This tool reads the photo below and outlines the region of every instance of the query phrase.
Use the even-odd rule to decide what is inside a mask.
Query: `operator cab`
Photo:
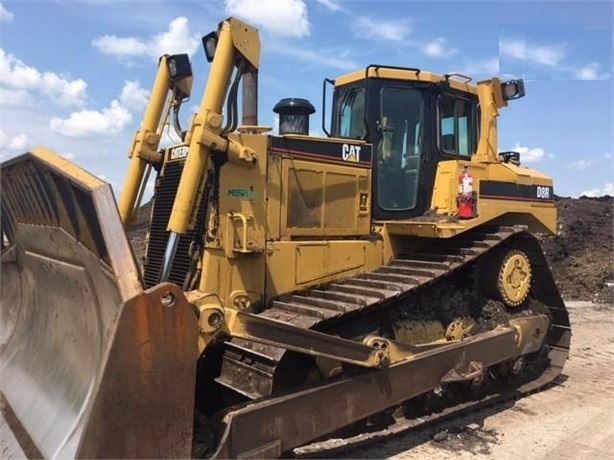
[[[467,159],[477,150],[479,118],[477,88],[469,84],[470,78],[460,75],[441,76],[411,68],[370,65],[363,71],[353,73],[328,82],[335,84],[330,136],[336,138],[361,139],[373,144],[372,178],[373,182],[373,206],[372,215],[374,219],[395,220],[421,216],[430,208],[437,163],[444,160]]]

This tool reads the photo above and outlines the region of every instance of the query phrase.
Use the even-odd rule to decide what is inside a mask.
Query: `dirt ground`
[[[541,237],[542,247],[564,300],[586,300],[605,303],[614,303],[614,253],[613,214],[614,198],[608,196],[599,198],[584,198],[577,199],[557,198],[558,222],[558,234],[554,236]]]

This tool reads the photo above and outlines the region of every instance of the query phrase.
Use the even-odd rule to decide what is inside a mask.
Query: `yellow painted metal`
[[[258,30],[233,17],[226,19],[229,26],[234,47],[256,70],[259,66],[260,52],[260,42],[258,32]]]
[[[533,316],[513,318],[509,321],[511,327],[515,328],[516,334],[516,348],[519,355],[525,355],[542,349],[545,340],[550,327],[551,321],[546,315],[534,315]]]
[[[188,137],[190,154],[188,156],[182,173],[167,230],[179,234],[183,234],[187,231],[193,209],[198,196],[202,178],[208,166],[210,149],[202,146],[200,143],[205,131],[211,131],[215,134],[219,134],[222,126],[221,110],[226,95],[231,74],[233,67],[234,51],[228,23],[223,21],[219,29],[219,39],[201,105],[198,113],[192,121]]]
[[[218,200],[218,205],[208,223],[206,248],[202,260],[202,271],[208,275],[202,277],[199,286],[199,291],[208,293],[215,292],[226,308],[237,308],[235,301],[238,291],[246,294],[252,304],[261,302],[264,291],[265,251],[266,245],[265,238],[267,214],[266,202],[267,155],[262,155],[262,161],[258,161],[253,167],[247,168],[235,163],[226,163],[220,171]],[[268,137],[254,134],[234,134],[227,137],[231,140],[257,152],[266,152],[268,148]]]
[[[507,106],[507,102],[503,98],[501,90],[501,82],[497,77],[490,80],[480,81],[478,84],[478,95],[480,106],[480,134],[478,146],[476,154],[472,156],[472,161],[483,162],[496,162],[498,155],[498,131],[497,127],[498,109]]]
[[[198,290],[185,293],[188,302],[196,309],[198,316],[198,324],[199,328],[198,343],[198,349],[200,354],[204,351],[212,340],[214,340],[219,333],[227,329],[225,311],[220,299],[215,293],[204,293]]]
[[[393,69],[384,67],[378,68],[370,66],[368,74],[369,78],[375,78],[392,79],[421,82],[433,83],[446,82],[445,76],[430,72],[424,71],[416,72],[412,70],[407,70]],[[360,70],[335,78],[335,86],[340,86],[358,82],[365,79],[365,70]],[[447,80],[451,88],[464,92],[472,94],[477,94],[477,87],[467,82],[459,80],[455,78],[451,78]]]
[[[251,34],[246,31],[246,36],[254,42],[243,42],[240,49],[235,48],[233,33],[239,25],[235,22],[223,21],[218,28],[218,42],[204,94],[198,114],[193,119],[186,140],[189,144],[190,153],[187,157],[178,188],[176,197],[168,225],[168,230],[177,234],[183,234],[187,231],[195,204],[200,195],[202,177],[208,167],[210,151],[214,147],[218,147],[215,143],[215,137],[207,139],[208,135],[219,136],[222,126],[222,118],[221,113],[237,54],[235,50],[240,51],[243,56],[247,53],[249,62],[256,67],[259,57],[259,42],[257,34]],[[248,155],[244,150],[238,149],[237,156],[241,157],[241,152]],[[250,26],[242,25],[246,30]]]
[[[447,326],[445,334],[446,341],[461,340],[469,335],[471,330],[475,327],[476,323],[474,319],[470,317],[466,317],[464,318],[458,318],[453,321],[449,324]]]
[[[158,344],[162,354],[184,350],[187,361],[194,361],[194,309],[199,317],[198,351],[203,352],[220,334],[262,341],[262,337],[251,334],[241,313],[263,306],[277,296],[327,284],[373,270],[389,262],[401,252],[410,252],[429,238],[447,238],[487,223],[525,223],[534,229],[555,231],[556,213],[553,203],[505,202],[478,197],[478,216],[468,220],[456,220],[458,177],[464,165],[468,167],[478,191],[480,180],[494,180],[523,185],[552,185],[552,180],[537,171],[499,162],[497,155],[497,109],[505,105],[497,78],[476,85],[450,78],[450,88],[479,96],[482,113],[481,137],[477,151],[470,161],[442,161],[438,165],[431,206],[435,219],[370,222],[371,169],[295,159],[290,155],[269,154],[269,138],[256,126],[222,137],[222,109],[232,72],[239,56],[258,68],[260,46],[257,31],[232,18],[220,23],[218,45],[199,112],[192,120],[185,140],[189,150],[167,230],[181,235],[192,226],[194,206],[201,195],[212,149],[228,152],[228,161],[219,172],[219,188],[206,225],[205,249],[199,266],[203,274],[198,289],[183,296],[176,285],[162,284],[145,293],[141,292],[138,272],[114,210],[108,185],[42,148],[33,151],[33,155],[47,162],[50,168],[67,174],[73,186],[105,195],[93,206],[105,218],[91,224],[84,208],[74,218],[66,206],[56,210],[59,223],[51,232],[29,225],[22,247],[33,244],[56,251],[59,272],[43,275],[46,266],[41,265],[37,276],[76,279],[79,289],[53,293],[58,298],[73,296],[63,309],[77,307],[84,303],[77,290],[108,306],[102,310],[103,320],[93,308],[88,323],[124,321],[127,333],[120,343],[127,343],[150,364],[148,333],[148,319],[156,319],[155,327],[181,339],[181,347],[163,347],[166,336]],[[168,90],[168,67],[162,58],[146,114],[131,150],[131,162],[120,204],[121,221],[129,222],[146,164],[158,161],[159,124]],[[397,335],[405,345],[380,337],[368,337],[368,344],[386,348],[393,361],[407,359],[415,351],[408,343],[446,340],[442,324],[425,323],[409,331],[410,323],[400,323]],[[531,268],[525,254],[512,251],[502,264],[499,280],[501,294],[510,306],[524,301],[531,283]],[[313,212],[319,223],[301,226],[289,217],[298,210],[292,206],[293,193],[319,196]],[[427,72],[369,68],[368,76],[434,83],[448,81],[444,77]],[[540,348],[547,323],[516,323],[519,347],[526,351]],[[92,269],[94,276],[70,267],[61,253],[67,248],[75,251]],[[73,327],[85,344],[80,354],[89,354],[95,347],[110,346],[111,341],[88,342],[76,323]],[[106,256],[95,252],[100,245],[99,228],[112,252],[110,261],[99,262]],[[336,79],[337,86],[365,79],[364,70]],[[166,309],[175,301],[182,314],[171,322],[165,322]],[[16,279],[11,252],[4,252],[3,266],[9,267],[9,281]],[[462,339],[467,329],[463,322],[447,333],[452,340]],[[134,302],[135,315],[119,320],[119,310]],[[188,366],[187,393],[192,394],[194,365]],[[79,403],[84,408],[90,393],[81,390]],[[43,245],[43,237],[63,243],[53,250],[53,244]],[[54,188],[53,199],[62,202],[66,198]],[[95,378],[97,370],[85,369],[86,378]],[[16,292],[9,294],[9,300],[23,301]],[[127,372],[136,359],[119,368]],[[185,409],[188,400],[176,397]],[[78,371],[69,378],[83,378]],[[64,382],[51,382],[53,386],[61,387]],[[60,442],[67,438],[60,436],[53,439]],[[106,413],[101,399],[99,410]],[[88,282],[97,289],[87,289]],[[131,331],[137,346],[130,340]]]
[[[340,241],[330,240],[314,241],[285,241],[271,242],[267,243],[266,260],[266,297],[269,298],[286,293],[336,281],[369,271],[373,270],[382,265],[382,256],[383,246],[381,241],[351,240]]]
[[[266,222],[267,232],[267,240],[276,241],[281,238],[281,225],[282,217],[281,213],[282,187],[282,157],[279,155],[269,155],[267,158],[267,184],[266,182],[267,204]],[[283,220],[286,220],[285,215]]]
[[[527,256],[524,252],[517,250],[511,250],[504,258],[501,265],[498,282],[498,288],[504,303],[509,306],[518,306],[527,298],[531,286],[532,274],[530,262]]]
[[[202,132],[202,136],[200,142],[201,146],[213,150],[226,152],[229,162],[235,163],[246,167],[250,167],[254,165],[258,158],[256,152],[240,143],[229,138],[225,138],[210,131],[206,130]]]
[[[107,186],[105,182],[71,162],[60,156],[48,149],[40,147],[30,149],[29,154],[41,160],[47,167],[56,172],[60,173],[64,173],[70,177],[79,187],[93,189],[100,187]],[[7,164],[14,162],[10,159]],[[17,157],[14,161],[18,161]]]
[[[474,190],[479,190],[480,180],[492,180],[521,185],[529,185],[552,186],[552,179],[540,172],[508,163],[482,163],[471,161],[450,160],[438,162],[430,210],[436,211],[431,219],[414,219],[377,222],[385,227],[390,234],[399,235],[438,238],[448,238],[487,223],[526,225],[530,231],[556,233],[556,208],[553,201],[531,202],[482,198],[478,195],[477,216],[472,219],[462,220],[456,219],[457,208],[456,199],[458,192],[458,177],[466,165],[474,180]]]
[[[363,367],[372,368],[379,368],[391,364],[386,347],[380,348],[366,344],[361,344],[355,341],[324,333],[307,329],[300,329],[281,321],[277,321],[249,313],[232,310],[228,310],[226,317],[226,333],[238,338],[252,342],[256,342],[279,347],[305,354],[336,360]]]
[[[168,95],[170,80],[168,65],[168,56],[164,55],[160,59],[157,72],[149,98],[148,104],[142,122],[140,130],[135,135],[129,153],[130,162],[118,205],[122,221],[125,226],[131,220],[135,204],[143,178],[147,164],[161,161],[161,155],[157,152],[160,140],[159,125]]]
[[[364,338],[362,342],[366,345],[372,347],[385,353],[387,360],[387,364],[393,364],[410,359],[414,355],[421,350],[415,347],[383,337],[370,335]]]
[[[283,157],[281,169],[281,227],[280,232],[282,237],[305,236],[319,237],[334,236],[368,235],[370,231],[370,205],[361,211],[360,195],[370,204],[371,186],[371,177],[369,169],[347,165],[338,165]]]
[[[17,214],[12,216],[9,205],[4,210],[12,222],[26,222],[39,225],[51,225],[61,227],[88,248],[96,248],[96,229],[89,224],[89,215],[74,208],[68,199],[75,193],[111,189],[108,184],[48,149],[42,148],[34,148],[28,153],[2,163],[2,186],[3,200],[10,201]],[[72,186],[75,191],[67,191],[63,181],[51,179],[63,175],[70,176]],[[41,172],[33,167],[38,163],[42,164],[40,171],[45,171],[45,177],[39,177]],[[40,188],[43,183],[44,193]],[[11,230],[2,228],[6,232]],[[53,205],[59,203],[64,205]]]

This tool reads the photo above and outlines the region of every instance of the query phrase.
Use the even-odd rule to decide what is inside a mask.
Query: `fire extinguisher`
[[[475,211],[476,205],[475,195],[473,187],[473,178],[470,174],[466,165],[465,165],[462,172],[459,177],[459,193],[457,197],[458,217],[462,219],[467,219],[474,218],[476,215]]]

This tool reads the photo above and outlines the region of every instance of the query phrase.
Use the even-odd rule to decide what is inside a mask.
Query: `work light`
[[[512,80],[502,83],[501,86],[503,97],[506,100],[518,99],[525,96],[524,82],[521,78],[517,80]]]
[[[206,57],[208,62],[212,62],[214,57],[217,45],[218,39],[217,31],[213,31],[202,38],[202,41],[205,52]]]

